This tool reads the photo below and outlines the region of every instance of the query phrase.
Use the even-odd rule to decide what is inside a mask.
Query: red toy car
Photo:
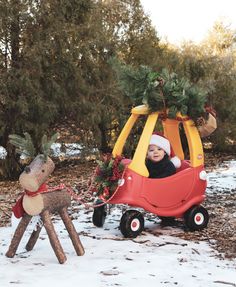
[[[113,149],[113,157],[118,156],[122,154],[124,145],[135,123],[140,116],[146,116],[147,118],[145,125],[132,160],[125,159],[123,162],[126,167],[122,178],[119,182],[119,186],[115,193],[106,203],[113,204],[126,204],[132,207],[138,207],[155,214],[162,219],[175,218],[184,218],[185,225],[191,230],[200,230],[206,227],[208,223],[209,217],[207,210],[200,205],[205,199],[205,192],[207,184],[206,177],[206,173],[204,169],[204,158],[202,145],[198,130],[192,120],[185,116],[178,114],[176,119],[170,119],[160,120],[163,126],[164,134],[170,142],[175,153],[181,160],[181,165],[176,174],[165,178],[155,179],[150,178],[145,164],[145,160],[148,147],[151,136],[155,128],[160,112],[149,114],[146,106],[139,106],[132,109],[130,117],[123,129]],[[141,212],[134,209],[126,211],[122,216],[120,222],[120,230],[125,237],[135,237],[139,235],[144,228],[144,218]],[[105,204],[103,206],[95,207],[93,215],[93,224],[99,227],[103,226],[106,214],[106,207]],[[190,159],[185,160],[180,135],[180,124],[182,125],[188,144]]]

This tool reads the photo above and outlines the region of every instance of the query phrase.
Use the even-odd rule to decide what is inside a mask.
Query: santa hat
[[[158,133],[153,133],[151,137],[149,145],[155,145],[163,149],[170,158],[170,159],[176,168],[178,168],[181,166],[181,162],[180,160],[175,154],[172,148],[168,139]]]

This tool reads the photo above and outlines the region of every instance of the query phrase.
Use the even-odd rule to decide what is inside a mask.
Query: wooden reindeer
[[[8,250],[5,256],[12,258],[15,254],[20,242],[27,227],[31,220],[32,216],[39,215],[46,230],[52,247],[58,259],[59,263],[63,264],[66,260],[66,257],[55,231],[51,218],[51,214],[57,212],[63,221],[71,239],[77,255],[80,256],[84,254],[84,250],[74,226],[68,214],[67,210],[71,203],[71,197],[67,190],[58,188],[50,191],[45,183],[46,180],[53,171],[55,166],[50,157],[40,154],[28,165],[20,176],[19,181],[21,185],[25,190],[25,192],[21,199],[22,206],[24,211],[22,218],[17,227]],[[26,245],[26,250],[28,251],[32,250],[39,236],[42,226],[38,224],[36,230],[33,231]]]

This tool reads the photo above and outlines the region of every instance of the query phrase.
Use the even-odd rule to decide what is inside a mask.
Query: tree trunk
[[[108,145],[107,137],[107,133],[105,125],[102,123],[104,122],[100,122],[98,125],[100,132],[101,138],[100,151],[103,153],[110,153],[111,151],[111,150]]]
[[[19,5],[18,1],[13,1],[12,18],[12,20],[10,30],[10,36],[11,52],[11,56],[12,64],[11,64],[13,68],[17,68],[19,67],[20,41],[20,17],[19,8],[18,10]]]

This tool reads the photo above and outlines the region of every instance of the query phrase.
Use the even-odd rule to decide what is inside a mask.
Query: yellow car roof
[[[146,155],[151,136],[154,131],[157,121],[160,115],[163,114],[163,111],[159,111],[151,113],[146,105],[142,105],[132,108],[130,116],[119,136],[113,149],[113,156],[121,155],[126,141],[135,123],[139,117],[143,115],[147,115],[147,119],[141,135],[132,160],[130,164],[129,163],[129,168],[141,175],[148,177],[148,171],[145,164]],[[179,130],[179,124],[182,123],[186,136],[188,144],[190,156],[190,164],[193,168],[204,164],[204,157],[202,143],[197,129],[193,121],[186,116],[179,113],[176,114],[176,119],[169,119],[168,117],[162,120],[162,123],[164,131],[164,135],[168,138],[175,153],[182,161],[184,158],[184,153],[182,147]]]

